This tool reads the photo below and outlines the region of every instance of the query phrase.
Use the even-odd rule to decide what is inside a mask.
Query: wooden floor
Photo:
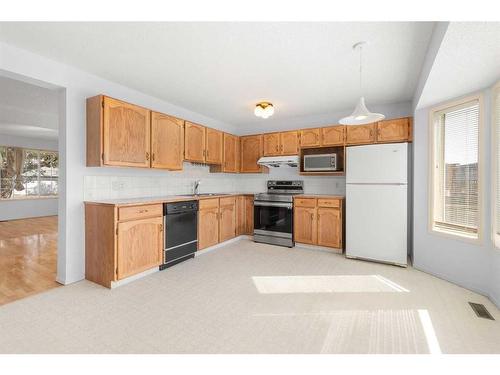
[[[0,305],[59,286],[55,280],[56,276],[57,252],[57,239],[58,235],[57,222],[57,215],[48,217],[34,218],[0,222]]]

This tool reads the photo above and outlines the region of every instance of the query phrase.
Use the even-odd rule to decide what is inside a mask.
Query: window
[[[494,181],[494,186],[493,199],[494,203],[493,236],[496,247],[500,248],[500,81],[493,89],[492,95],[493,101],[492,109],[493,117],[492,135],[494,139],[494,143],[493,147],[495,158],[493,164],[495,170],[493,175]]]
[[[37,198],[51,196],[57,196],[58,190],[58,153],[54,151],[34,150],[8,146],[0,146],[0,199]]]
[[[456,104],[435,110],[431,112],[431,127],[432,149],[431,166],[432,170],[431,187],[431,230],[469,238],[478,239],[480,229],[480,193],[479,180],[480,172],[479,134],[480,128],[480,98],[476,97]]]

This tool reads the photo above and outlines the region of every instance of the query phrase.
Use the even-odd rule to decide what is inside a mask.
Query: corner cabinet
[[[155,204],[131,206],[120,206],[92,203],[85,203],[85,275],[87,279],[109,288],[113,282],[159,266],[163,260],[163,210],[161,204]]]
[[[343,248],[343,198],[302,198],[298,197],[294,199],[294,238],[297,243],[302,243],[339,249]]]
[[[142,107],[104,96],[101,95],[87,99],[87,166],[120,166],[150,168],[150,122],[151,111]]]
[[[259,158],[263,156],[263,135],[253,135],[251,136],[242,136],[240,139],[240,164],[241,162],[240,171],[242,173],[260,173],[265,171],[264,167],[260,166],[257,162]]]

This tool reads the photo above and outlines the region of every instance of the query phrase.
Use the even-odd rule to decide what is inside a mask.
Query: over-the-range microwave
[[[320,154],[304,155],[303,168],[304,171],[337,171],[337,154],[332,153],[330,154]]]

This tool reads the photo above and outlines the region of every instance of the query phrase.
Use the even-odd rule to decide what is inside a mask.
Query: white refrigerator
[[[386,144],[348,147],[346,159],[346,256],[350,258],[358,258],[394,264],[407,267],[408,247],[408,143],[403,143]]]

